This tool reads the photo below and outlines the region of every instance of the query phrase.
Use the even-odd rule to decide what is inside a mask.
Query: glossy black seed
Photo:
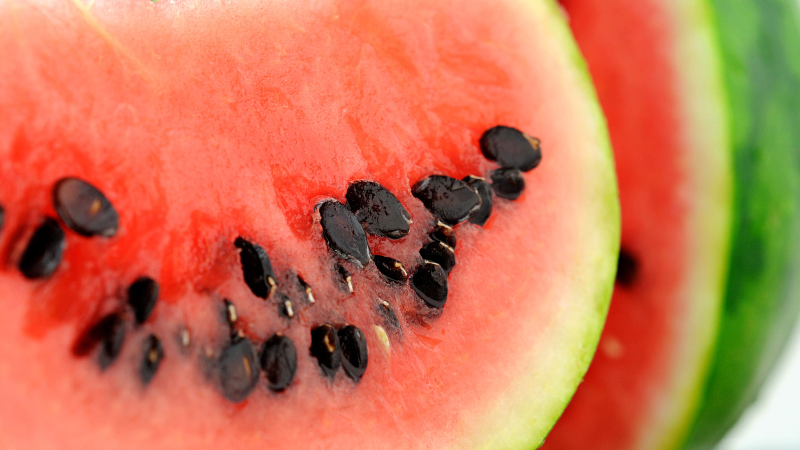
[[[354,287],[351,273],[343,266],[337,263],[335,267],[335,273],[337,281],[337,284],[342,291],[351,295],[354,291]]]
[[[402,238],[408,234],[412,222],[410,215],[394,194],[380,184],[370,181],[358,181],[349,185],[346,195],[347,205],[367,232],[374,235],[396,239]]]
[[[318,364],[324,374],[332,380],[341,363],[341,352],[339,340],[336,330],[331,324],[324,324],[311,330],[311,336],[312,340],[310,350],[310,355],[317,359]]]
[[[323,236],[328,247],[332,251],[339,257],[350,261],[360,268],[366,266],[370,260],[370,252],[365,231],[358,220],[346,206],[335,200],[326,200],[319,206]]]
[[[492,211],[492,189],[489,183],[486,182],[484,178],[469,175],[462,180],[477,192],[481,199],[481,206],[470,215],[469,221],[474,224],[482,226],[488,221]]]
[[[119,218],[117,212],[104,194],[91,184],[76,178],[64,178],[57,182],[53,191],[53,200],[55,208],[61,218],[68,227],[77,233],[87,237],[96,236],[110,237],[116,233],[119,226]]]
[[[480,198],[477,193],[461,180],[441,175],[432,175],[418,182],[412,187],[412,195],[421,200],[427,209],[442,221],[450,225],[459,223],[465,220],[476,210],[480,207]]]
[[[338,335],[341,348],[342,358],[342,366],[346,374],[357,383],[365,373],[368,363],[368,355],[367,342],[363,332],[358,328],[352,325],[348,325],[338,330]]]
[[[275,291],[277,284],[270,260],[265,250],[259,245],[248,241],[238,236],[234,243],[235,246],[240,249],[240,258],[245,282],[250,288],[254,295],[265,299]]]
[[[432,241],[421,248],[419,252],[424,260],[434,262],[440,265],[447,274],[452,270],[456,263],[455,255],[453,249],[442,242],[436,241]]]
[[[308,304],[315,304],[316,300],[311,287],[302,277],[298,276],[297,279],[299,288],[302,294],[305,298]]]
[[[291,339],[277,332],[265,342],[261,350],[260,359],[261,368],[265,374],[268,381],[268,387],[274,391],[282,391],[288,387],[292,382],[297,370],[297,354],[295,345]]]
[[[525,187],[525,181],[521,173],[518,169],[498,169],[491,172],[492,187],[496,195],[499,197],[511,200],[516,200],[521,194]]]
[[[526,172],[538,166],[542,157],[540,141],[514,128],[505,126],[496,126],[486,131],[480,139],[480,147],[483,154],[489,160],[497,161],[502,167],[519,169]]]
[[[397,315],[391,304],[384,300],[380,300],[377,307],[379,315],[382,317],[385,328],[391,332],[402,335],[403,331]]]
[[[406,282],[408,278],[408,274],[401,262],[395,259],[389,257],[378,255],[373,255],[373,261],[381,274],[387,279],[391,281],[402,283]]]
[[[256,350],[251,341],[244,337],[235,337],[227,348],[222,352],[217,361],[217,367],[219,379],[219,387],[223,395],[229,400],[235,403],[243,401],[252,391],[258,382],[259,372]]]
[[[73,354],[80,357],[88,355],[99,345],[98,360],[101,369],[105,369],[113,363],[121,352],[124,341],[126,335],[125,322],[121,314],[114,312],[105,316],[86,330],[78,339],[73,347]]]
[[[65,235],[58,223],[53,218],[46,218],[33,234],[18,264],[18,267],[24,276],[29,279],[34,279],[48,277],[55,271],[61,261],[66,244]]]
[[[629,287],[633,285],[638,277],[639,267],[636,259],[631,252],[624,248],[621,248],[618,259],[618,265],[616,279],[616,283],[624,287]]]
[[[157,282],[151,278],[147,277],[140,277],[129,286],[128,293],[128,302],[133,311],[136,322],[140,324],[144,323],[149,317],[156,305],[159,293],[159,286]]]
[[[0,230],[2,229],[4,224],[5,218],[5,210],[3,206],[1,204],[0,206]]]
[[[125,335],[124,320],[119,313],[115,312],[103,317],[83,332],[78,338],[73,346],[72,351],[75,356],[82,357],[89,355],[99,344],[103,344],[99,356],[101,368],[107,367],[116,357],[119,353],[123,344]]]
[[[140,366],[139,374],[142,382],[145,385],[149,384],[152,379],[155,375],[164,357],[164,351],[160,340],[155,335],[151,334],[145,338],[143,349],[143,357]]]
[[[441,222],[438,222],[434,229],[430,232],[429,237],[432,239],[443,243],[454,249],[457,243],[457,239],[453,228]]]
[[[410,284],[418,296],[431,308],[442,308],[446,302],[448,293],[447,279],[447,275],[445,271],[439,264],[431,262],[424,262],[410,278]]]

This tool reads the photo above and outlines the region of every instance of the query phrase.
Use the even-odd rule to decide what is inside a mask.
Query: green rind
[[[748,405],[752,403],[784,344],[800,310],[800,132],[800,51],[800,18],[795,0],[709,0],[714,7],[725,66],[725,78],[731,109],[730,115],[735,163],[734,220],[732,230],[732,251],[718,343],[712,359],[711,372],[705,384],[701,405],[684,447],[691,449],[712,448],[733,425]]]
[[[596,269],[590,273],[577,274],[588,304],[594,306],[586,313],[597,318],[593,323],[577,318],[572,322],[576,325],[562,330],[563,340],[570,340],[575,351],[567,356],[569,363],[562,364],[564,370],[548,385],[543,386],[555,400],[550,411],[536,410],[531,400],[542,396],[543,384],[533,379],[520,379],[495,406],[489,414],[486,426],[460,443],[459,448],[495,450],[535,449],[543,445],[544,439],[568,405],[589,367],[598,345],[612,296],[620,243],[621,219],[613,153],[605,119],[585,61],[559,8],[554,0],[521,0],[531,7],[534,1],[542,3],[551,19],[546,22],[552,26],[553,40],[561,41],[578,70],[579,82],[589,103],[590,113],[596,121],[599,154],[593,164],[594,182],[597,186],[595,208],[589,215],[597,218],[594,224],[596,250],[590,265]]]

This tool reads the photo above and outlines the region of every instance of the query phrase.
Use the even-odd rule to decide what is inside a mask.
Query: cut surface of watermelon
[[[622,255],[617,287],[598,355],[572,403],[549,436],[545,449],[620,449],[709,448],[715,444],[752,399],[797,315],[797,296],[792,293],[796,268],[793,253],[797,238],[797,142],[791,100],[796,97],[797,71],[790,70],[797,58],[784,50],[796,39],[795,6],[785,2],[731,2],[563,0],[563,4],[594,79],[608,121],[618,169],[623,220]],[[765,17],[777,18],[776,10],[786,10],[784,24],[767,25]],[[754,98],[764,95],[764,105]]]
[[[4,448],[393,448],[530,448],[540,444],[587,369],[608,307],[619,240],[617,190],[604,121],[568,29],[551,2],[324,1],[301,5],[290,2],[160,3],[0,1],[0,179],[0,201],[5,215],[0,233],[0,445]],[[541,140],[542,162],[529,172],[506,169],[523,193],[515,202],[495,196],[489,218],[483,227],[466,222],[451,228],[438,222],[414,186],[433,175],[490,178],[499,165],[484,158],[478,145],[483,132],[497,125],[511,126]],[[396,197],[400,207],[383,192],[381,199],[411,223],[368,227],[366,251],[361,226],[371,220],[345,194],[358,181],[376,182]],[[456,257],[449,274],[433,262],[449,249]],[[423,256],[419,251],[433,239],[446,242]],[[21,255],[30,253],[29,275],[20,273]],[[446,276],[446,303],[438,299]]]

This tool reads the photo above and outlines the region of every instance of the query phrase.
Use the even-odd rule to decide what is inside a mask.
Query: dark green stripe
[[[692,449],[711,448],[735,422],[755,397],[785,342],[800,308],[800,115],[800,21],[796,0],[711,0],[715,10],[724,62],[725,80],[730,101],[735,161],[735,194],[732,253],[720,334],[698,416],[693,426],[686,447]]]

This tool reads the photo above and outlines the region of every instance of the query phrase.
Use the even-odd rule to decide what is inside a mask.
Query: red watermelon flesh
[[[74,2],[0,2],[0,179],[0,200],[6,215],[0,234],[0,399],[0,446],[7,448],[529,448],[542,441],[588,366],[606,310],[618,244],[618,212],[613,167],[602,120],[568,31],[550,2],[371,2],[325,1],[307,5],[237,1],[226,3]],[[370,252],[397,258],[413,273],[436,220],[410,190],[428,175],[485,175],[498,166],[483,157],[477,143],[483,132],[498,124],[514,126],[542,140],[545,157],[539,168],[524,174],[525,191],[515,203],[495,197],[491,219],[485,226],[457,225],[456,265],[448,277],[449,299],[440,312],[423,306],[408,285],[389,284],[374,268],[343,263],[352,274],[353,294],[340,288],[335,256],[327,248],[314,207],[327,198],[342,200],[350,182],[376,180],[396,195],[413,219],[409,235],[399,240],[369,237]],[[55,184],[64,177],[77,177],[99,188],[119,213],[119,229],[111,238],[82,236],[67,229],[64,258],[50,278],[28,281],[16,268],[34,229],[47,217],[58,217],[51,199]],[[254,391],[238,404],[220,394],[216,362],[230,341],[224,300],[235,305],[234,331],[259,346],[276,331],[292,339],[297,349],[297,374],[284,393],[269,392],[263,374]],[[78,339],[105,314],[124,307],[128,286],[141,276],[153,277],[161,287],[153,315],[139,327],[130,321],[120,355],[101,371],[95,352],[80,358],[74,351]],[[365,334],[370,364],[357,384],[340,371],[329,381],[309,354],[312,328],[325,323],[357,325]],[[241,236],[262,246],[270,256],[279,289],[294,304],[294,319],[281,318],[275,299],[258,299],[245,283],[235,239]],[[150,353],[142,346],[151,333],[163,344],[163,360],[148,385],[137,374]],[[396,308],[404,334],[391,334],[377,310],[382,299]],[[313,288],[313,306],[298,288],[296,274]]]
[[[594,448],[612,450],[670,448],[680,441],[694,410],[715,335],[723,291],[731,214],[730,153],[716,42],[712,32],[707,6],[702,2],[567,0],[561,1],[588,64],[607,118],[618,171],[622,217],[622,236],[618,278],[609,315],[595,360],[571,403],[547,439],[545,450]]]

